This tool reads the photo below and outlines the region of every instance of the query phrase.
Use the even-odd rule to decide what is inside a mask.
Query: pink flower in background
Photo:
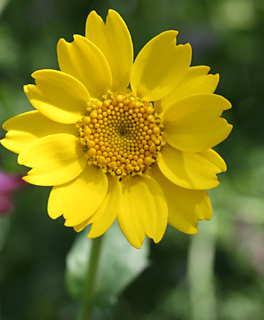
[[[12,200],[12,195],[14,191],[20,188],[24,185],[24,181],[22,180],[20,175],[17,175],[9,174],[1,170],[0,171],[0,216],[11,213],[13,211],[14,207],[13,198]]]

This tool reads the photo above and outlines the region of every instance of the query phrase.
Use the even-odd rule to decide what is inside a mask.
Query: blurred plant
[[[0,252],[3,247],[7,236],[9,232],[10,222],[9,215],[14,212],[15,206],[13,196],[13,192],[23,187],[25,183],[21,178],[21,176],[16,174],[10,174],[0,169]]]
[[[13,192],[21,188],[25,183],[21,178],[21,176],[19,175],[14,174],[10,174],[2,170],[0,170],[0,216],[1,216],[12,213],[14,209],[14,201],[12,196]]]

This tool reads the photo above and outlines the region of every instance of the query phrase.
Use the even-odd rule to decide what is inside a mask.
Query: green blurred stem
[[[102,240],[102,235],[101,237],[93,239],[93,240],[90,257],[89,258],[89,262],[87,268],[87,272],[85,280],[84,289],[82,300],[81,308],[78,320],[90,320],[91,318],[92,310],[94,303],[94,293],[98,268],[98,265],[100,252]]]

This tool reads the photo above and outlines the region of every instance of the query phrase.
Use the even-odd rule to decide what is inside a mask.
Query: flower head
[[[23,186],[24,182],[19,175],[12,175],[0,170],[0,216],[2,216],[10,213],[14,210],[14,206],[12,197],[12,193],[17,190]]]
[[[116,219],[125,236],[133,246],[140,248],[146,235],[158,243],[163,236],[168,223],[183,232],[191,234],[196,233],[198,220],[211,218],[212,210],[206,190],[218,186],[216,174],[226,170],[225,162],[212,148],[228,136],[232,127],[221,116],[222,112],[230,108],[230,103],[222,97],[213,93],[219,81],[218,75],[208,75],[209,68],[204,66],[190,67],[191,57],[190,44],[176,45],[177,31],[166,31],[155,37],[142,49],[133,63],[133,46],[127,26],[117,12],[110,9],[105,23],[93,10],[87,18],[85,36],[75,35],[73,42],[69,43],[60,38],[57,49],[60,70],[41,70],[32,74],[36,84],[23,87],[27,96],[35,110],[15,117],[5,122],[3,128],[8,131],[1,143],[7,148],[19,154],[18,162],[32,168],[24,180],[35,185],[54,186],[49,197],[48,212],[53,219],[63,215],[66,221],[64,225],[73,227],[77,232],[92,223],[89,238],[97,237],[105,233]]]

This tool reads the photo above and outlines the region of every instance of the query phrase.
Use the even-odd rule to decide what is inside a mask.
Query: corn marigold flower
[[[87,18],[85,36],[75,35],[71,44],[60,38],[57,47],[59,70],[40,70],[33,73],[36,85],[25,85],[24,91],[35,110],[17,116],[5,122],[3,128],[8,132],[1,142],[5,147],[19,154],[18,163],[32,168],[24,180],[32,184],[44,186],[53,186],[48,203],[48,213],[53,220],[63,215],[66,225],[79,231],[92,223],[88,237],[93,238],[104,234],[116,219],[127,240],[136,248],[140,248],[146,235],[158,243],[162,238],[168,223],[186,234],[196,234],[198,220],[211,219],[212,209],[206,190],[216,187],[219,183],[216,174],[227,170],[225,162],[212,148],[228,137],[232,127],[220,114],[232,106],[226,99],[214,93],[219,80],[219,75],[208,75],[210,68],[205,66],[190,67],[191,57],[191,48],[190,44],[176,45],[177,31],[166,31],[155,37],[144,46],[133,63],[133,47],[128,27],[116,11],[110,9],[105,23],[94,10]]]

